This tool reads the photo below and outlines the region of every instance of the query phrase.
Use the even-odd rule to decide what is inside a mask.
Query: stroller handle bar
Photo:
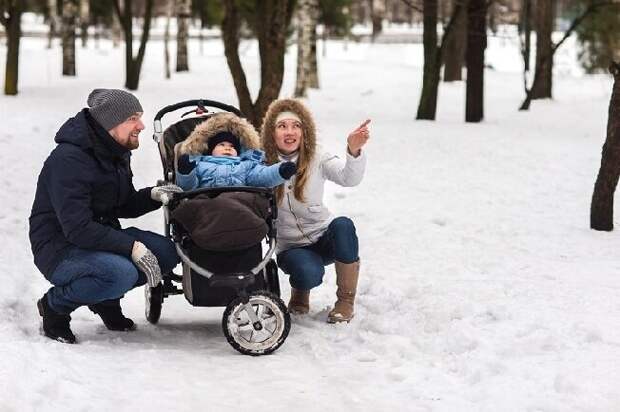
[[[212,100],[204,99],[194,99],[176,103],[165,107],[160,110],[155,116],[154,121],[160,121],[164,115],[173,111],[177,110],[181,108],[193,106],[206,107],[212,107],[221,109],[226,111],[231,112],[239,116],[243,116],[240,110],[233,106],[216,101]]]

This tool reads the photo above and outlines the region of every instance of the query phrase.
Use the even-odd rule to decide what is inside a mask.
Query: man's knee
[[[123,262],[118,261],[114,268],[110,268],[110,272],[106,272],[104,276],[100,277],[100,283],[103,290],[102,294],[106,296],[106,299],[113,299],[121,296],[133,288],[137,283],[139,276],[137,268],[133,264],[132,262],[125,258],[119,257],[119,259],[123,259]]]

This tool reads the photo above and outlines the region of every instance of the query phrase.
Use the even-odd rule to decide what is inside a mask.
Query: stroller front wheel
[[[154,324],[158,323],[161,313],[163,301],[163,287],[161,283],[155,287],[150,287],[147,283],[144,288],[145,300],[145,314],[146,318],[150,323]]]
[[[231,346],[243,354],[255,356],[268,354],[273,352],[283,344],[289,333],[291,324],[290,316],[283,301],[273,293],[266,291],[256,291],[251,294],[247,303],[240,297],[233,300],[227,307],[223,315],[222,324],[223,332]]]

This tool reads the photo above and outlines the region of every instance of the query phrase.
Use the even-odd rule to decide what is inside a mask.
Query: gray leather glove
[[[146,275],[148,284],[151,287],[155,287],[160,284],[162,276],[160,267],[156,257],[144,244],[138,241],[134,241],[133,247],[131,256],[132,260],[139,270]]]
[[[184,191],[178,185],[170,184],[166,184],[161,186],[156,186],[151,189],[150,195],[153,200],[161,202],[163,204],[167,204],[171,197],[173,193],[180,193]]]

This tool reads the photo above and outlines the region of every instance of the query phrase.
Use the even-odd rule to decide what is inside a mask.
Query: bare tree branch
[[[409,0],[401,0],[402,2],[410,8],[420,13],[423,13],[423,8],[419,5],[417,5],[413,3]]]
[[[620,4],[614,1],[598,1],[600,2],[593,1],[586,9],[583,13],[574,19],[561,40],[556,44],[552,48],[552,54],[567,40],[586,17],[600,8],[606,6],[620,6]]]
[[[552,46],[551,53],[543,58],[539,68],[538,64],[534,73],[534,81],[531,87],[527,88],[527,82],[524,75],[526,97],[519,110],[528,110],[532,99],[532,88],[537,78],[540,74],[540,67],[542,67],[551,59],[553,59],[554,55],[557,50],[572,34],[583,21],[587,17],[592,13],[603,7],[610,6],[620,6],[620,4],[617,0],[603,1],[592,0],[586,9],[578,16],[574,19],[561,40],[556,44]]]

